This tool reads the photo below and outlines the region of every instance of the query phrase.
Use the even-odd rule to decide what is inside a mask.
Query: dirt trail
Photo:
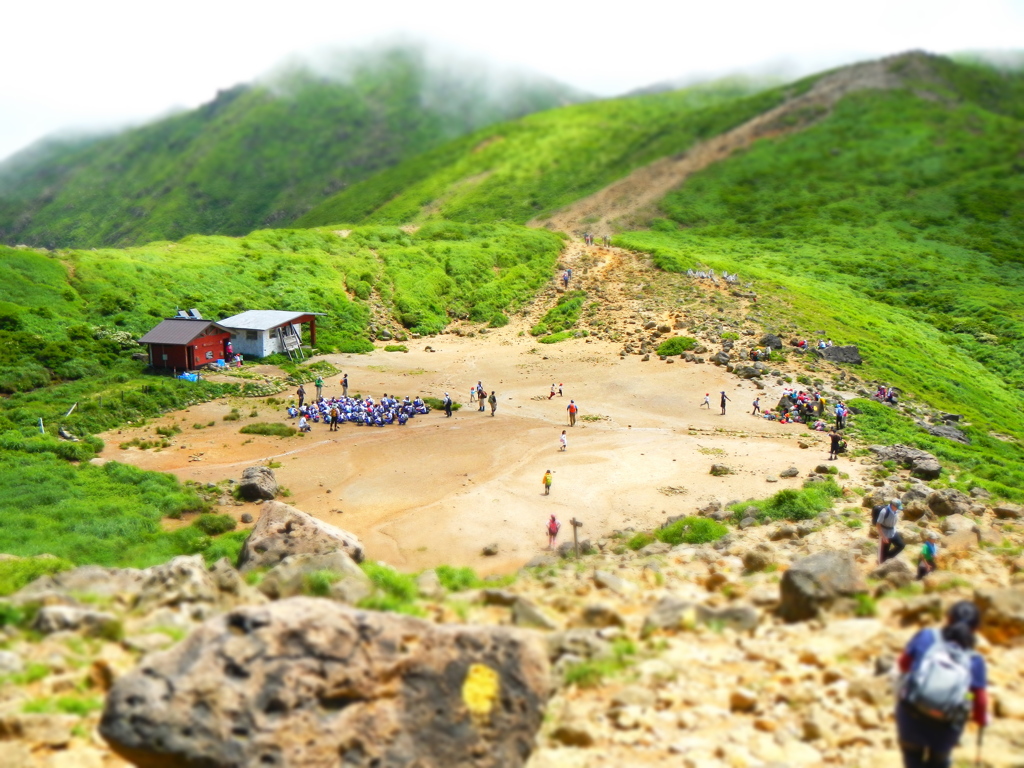
[[[802,130],[826,115],[843,96],[855,91],[867,89],[893,89],[903,85],[903,79],[892,71],[892,58],[852,66],[822,77],[805,93],[791,97],[782,104],[729,131],[697,144],[681,154],[660,159],[635,170],[627,176],[547,217],[531,220],[529,226],[542,226],[577,235],[588,231],[600,236],[612,234],[624,225],[636,226],[636,219],[650,213],[656,203],[690,176],[763,138],[788,134]]]

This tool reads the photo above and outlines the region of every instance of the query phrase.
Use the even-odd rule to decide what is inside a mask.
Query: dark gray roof
[[[209,320],[201,320],[181,318],[171,318],[163,321],[151,330],[140,339],[140,343],[148,343],[182,345],[190,342],[205,332],[212,326],[219,332],[229,332],[227,329]]]

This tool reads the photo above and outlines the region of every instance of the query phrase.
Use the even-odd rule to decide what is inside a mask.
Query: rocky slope
[[[985,740],[985,765],[1015,765],[1024,744],[1024,510],[924,484],[905,470],[877,469],[877,482],[862,498],[849,488],[835,508],[803,522],[743,523],[715,542],[697,545],[654,542],[633,551],[632,531],[612,531],[585,543],[577,561],[568,542],[531,563],[514,578],[466,589],[446,589],[434,570],[421,574],[404,607],[425,619],[347,608],[346,603],[389,592],[389,579],[369,576],[345,552],[361,555],[357,539],[278,502],[264,503],[259,535],[247,542],[245,575],[223,560],[209,569],[197,555],[141,571],[85,567],[37,580],[4,603],[0,733],[9,766],[96,766],[177,764],[201,754],[215,765],[249,764],[258,758],[277,765],[332,765],[339,750],[351,765],[457,764],[554,766],[621,765],[898,765],[892,718],[893,660],[916,629],[935,623],[952,601],[974,598],[985,615],[980,651],[989,665],[994,718]],[[884,568],[875,568],[875,543],[866,533],[867,505],[901,495],[907,508],[907,553]],[[912,580],[913,551],[927,529],[942,533],[942,569],[919,582]],[[825,481],[828,466],[796,468],[811,483]],[[694,514],[723,520],[732,514],[714,502]]]

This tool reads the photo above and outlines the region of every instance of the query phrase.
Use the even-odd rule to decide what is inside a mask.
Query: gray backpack
[[[973,653],[945,641],[940,631],[932,630],[934,641],[914,669],[905,679],[902,697],[910,705],[926,716],[943,722],[962,723],[967,719],[971,706],[970,702],[971,664]]]

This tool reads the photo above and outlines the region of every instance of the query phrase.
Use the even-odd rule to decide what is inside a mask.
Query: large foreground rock
[[[242,607],[207,622],[172,650],[147,656],[140,668],[119,679],[108,695],[99,730],[115,751],[142,768],[192,765],[207,768],[246,766],[375,766],[379,768],[469,766],[518,767],[530,756],[550,688],[545,644],[537,634],[514,629],[476,626],[439,626],[405,616],[357,610],[325,600],[296,598],[259,607]]]
[[[204,619],[215,610],[222,610],[236,605],[263,601],[258,592],[247,585],[226,559],[222,559],[208,569],[201,555],[177,556],[169,561],[142,571],[144,579],[134,607],[138,613],[148,613],[163,607],[187,609],[195,619]]]
[[[850,597],[867,591],[867,587],[860,575],[852,554],[844,551],[826,550],[795,561],[784,574],[780,586],[780,601],[779,612],[783,619],[792,622],[815,618],[831,607],[839,598]]]
[[[245,499],[250,501],[263,500],[273,500],[279,492],[279,486],[273,470],[266,466],[253,466],[245,469],[242,474],[241,482],[239,486],[239,494]]]
[[[363,560],[363,546],[355,535],[322,521],[289,505],[278,501],[263,505],[261,515],[242,548],[239,565],[243,571],[259,567],[274,567],[286,557],[298,554],[326,554],[340,550],[344,552],[357,563]]]

